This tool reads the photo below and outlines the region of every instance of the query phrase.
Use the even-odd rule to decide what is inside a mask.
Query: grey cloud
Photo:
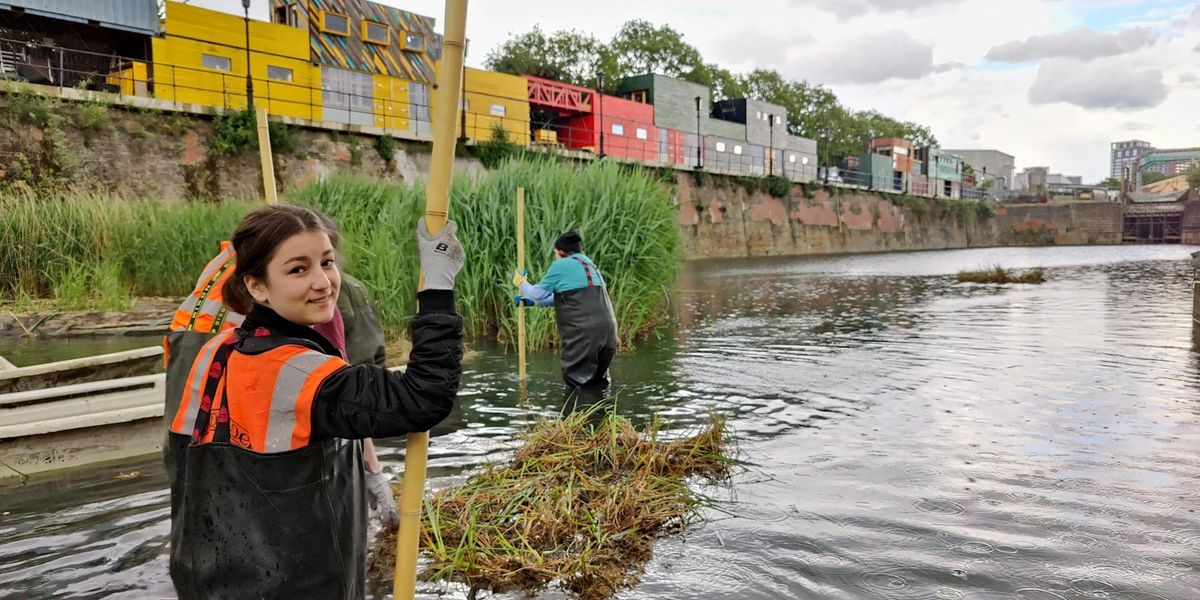
[[[1178,79],[1179,83],[1190,83],[1195,82],[1200,80],[1194,73],[1186,72],[1179,75]]]
[[[1022,41],[1013,41],[992,48],[984,58],[989,61],[1015,63],[1055,57],[1088,60],[1127,53],[1154,44],[1158,36],[1150,27],[1135,27],[1116,33],[1103,33],[1087,28],[1065,33],[1034,36]]]
[[[932,72],[939,73],[962,69],[966,67],[965,63],[957,62],[948,62],[946,63],[940,63],[932,66]]]
[[[839,40],[836,46],[829,44],[819,46],[820,49],[795,58],[789,62],[790,70],[821,83],[840,83],[863,84],[879,83],[891,79],[919,79],[933,72],[935,68],[932,58],[932,48],[917,41],[906,32],[890,31],[856,38]]]
[[[1161,104],[1168,94],[1161,70],[1135,68],[1126,60],[1119,58],[1108,58],[1090,62],[1066,59],[1051,59],[1041,64],[1034,82],[1027,94],[1032,105],[1063,102],[1089,109],[1113,109],[1130,110],[1148,108]]]
[[[846,20],[872,12],[905,12],[920,9],[925,9],[938,4],[959,4],[964,0],[818,0],[787,0],[792,6],[813,7],[832,13],[841,20]]]

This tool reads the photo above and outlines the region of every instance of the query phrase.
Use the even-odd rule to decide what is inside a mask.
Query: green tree
[[[528,75],[590,87],[595,85],[595,76],[599,69],[610,76],[616,72],[615,61],[605,45],[591,35],[574,31],[559,31],[547,36],[537,25],[531,31],[514,37],[489,52],[484,62],[485,66],[494,71],[518,75]]]
[[[1099,185],[1103,186],[1107,188],[1121,188],[1121,181],[1114,177],[1110,177],[1103,180]]]
[[[679,78],[691,76],[704,67],[700,51],[683,40],[683,35],[666,25],[657,27],[645,20],[633,20],[625,23],[614,36],[607,48],[614,58],[616,69],[614,80],[619,78],[653,73]]]

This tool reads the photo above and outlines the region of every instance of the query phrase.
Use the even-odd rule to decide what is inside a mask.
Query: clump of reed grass
[[[429,560],[421,575],[424,579],[462,582],[477,590],[538,592],[554,585],[584,600],[601,600],[635,584],[657,538],[698,521],[701,509],[716,502],[688,487],[689,480],[720,481],[726,479],[733,462],[726,454],[729,441],[723,418],[716,416],[694,434],[666,440],[657,421],[639,431],[627,420],[610,413],[597,424],[590,413],[575,413],[564,419],[542,421],[533,427],[509,464],[491,466],[459,486],[439,491],[426,501],[420,549]],[[377,539],[368,559],[372,578],[387,578],[394,570],[395,534],[384,534]]]
[[[63,301],[64,307],[121,309],[135,296],[182,296],[190,290],[204,264],[217,252],[218,242],[229,238],[236,223],[255,205],[247,202],[228,202],[220,204],[182,203],[119,199],[90,194],[68,194],[48,197],[29,192],[0,195],[0,248],[0,298],[38,298],[52,296]]]
[[[647,172],[599,160],[582,166],[541,158],[506,161],[478,179],[456,178],[452,187],[451,216],[459,225],[459,235],[469,258],[456,283],[457,302],[470,335],[510,342],[517,338],[512,274],[516,266],[516,189],[525,187],[527,266],[534,282],[551,266],[553,241],[569,228],[581,231],[585,252],[600,267],[614,304],[622,344],[627,346],[667,319],[667,291],[683,261],[670,191]],[[414,310],[417,257],[411,234],[424,206],[424,189],[416,185],[398,185],[360,177],[334,176],[290,193],[292,201],[321,209],[332,216],[343,233],[342,253],[346,270],[365,282],[379,306],[381,319],[390,331],[402,331]],[[527,341],[534,348],[555,344],[557,337],[552,310],[527,310]]]
[[[957,282],[997,284],[1008,284],[1012,283],[1025,284],[1040,284],[1046,282],[1043,268],[1035,268],[1022,273],[1005,269],[1000,266],[996,266],[989,270],[971,271],[960,271],[957,275]]]

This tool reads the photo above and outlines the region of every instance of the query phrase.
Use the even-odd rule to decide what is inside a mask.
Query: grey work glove
[[[453,290],[456,276],[464,264],[465,254],[456,234],[457,226],[454,221],[449,221],[437,235],[431,235],[426,226],[424,217],[417,224],[416,234],[421,267],[424,273],[424,289],[433,290]]]
[[[378,511],[381,524],[387,532],[397,530],[399,523],[399,517],[398,512],[388,476],[381,471],[377,473],[366,470],[366,482],[368,494],[368,505],[372,511]]]

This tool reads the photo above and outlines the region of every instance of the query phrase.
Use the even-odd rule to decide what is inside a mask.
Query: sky
[[[640,19],[673,27],[709,61],[738,73],[757,68],[777,69],[783,76],[829,87],[851,109],[870,110],[930,126],[943,147],[997,149],[1015,156],[1017,167],[1046,166],[1056,173],[1082,176],[1087,183],[1109,176],[1109,143],[1138,138],[1161,148],[1200,146],[1200,2],[1193,0],[610,0],[600,3],[557,0],[474,0],[468,12],[469,66],[481,66],[489,50],[538,24],[546,32],[574,29],[607,41],[627,20]],[[380,0],[384,3],[437,19],[440,32],[445,6],[441,0]],[[190,4],[241,14],[240,0],[190,0]],[[267,19],[268,0],[253,0],[252,17]]]

